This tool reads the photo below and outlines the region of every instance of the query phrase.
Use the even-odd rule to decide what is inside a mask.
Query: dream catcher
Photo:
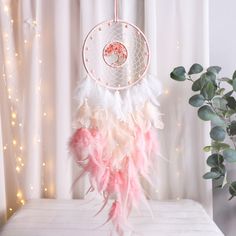
[[[146,202],[146,197],[141,182],[141,178],[151,183],[149,176],[151,166],[158,153],[156,129],[163,127],[157,107],[158,105],[157,97],[160,93],[160,85],[157,79],[147,73],[150,60],[150,52],[146,37],[138,27],[130,23],[118,19],[117,0],[114,0],[114,19],[99,24],[90,31],[85,39],[83,46],[83,63],[88,75],[79,81],[79,85],[76,92],[76,98],[78,105],[78,110],[76,120],[76,130],[70,141],[70,149],[78,165],[82,167],[84,174],[88,174],[91,185],[88,192],[96,191],[103,196],[104,201],[101,205],[101,211],[106,207],[109,199],[113,202],[110,208],[107,222],[111,220],[117,233],[122,236],[128,224],[128,217],[133,207],[138,208],[141,201]]]

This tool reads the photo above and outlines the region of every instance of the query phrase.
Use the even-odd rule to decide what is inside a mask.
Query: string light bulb
[[[4,7],[4,11],[7,12],[9,11],[9,8],[6,4]]]
[[[19,198],[22,198],[22,192],[20,191],[18,191],[16,195],[18,199]]]
[[[20,167],[18,166],[16,166],[16,170],[19,174],[20,171]]]
[[[14,111],[11,115],[13,119],[16,119],[16,113]]]

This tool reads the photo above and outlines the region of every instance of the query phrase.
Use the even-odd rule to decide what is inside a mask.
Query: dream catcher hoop
[[[118,0],[114,0],[114,14],[115,16],[113,20],[102,22],[97,25],[89,32],[84,41],[82,50],[83,56],[83,63],[86,70],[90,77],[103,86],[110,89],[119,90],[126,89],[136,84],[143,79],[148,69],[150,58],[149,46],[146,38],[142,31],[135,25],[125,21],[118,19]]]
[[[100,212],[112,201],[106,223],[111,221],[118,236],[123,236],[126,229],[131,229],[127,219],[133,208],[137,208],[141,202],[147,204],[145,192],[141,183],[143,179],[152,185],[149,175],[151,167],[153,167],[153,160],[158,154],[156,130],[163,127],[158,109],[159,104],[157,98],[161,91],[161,86],[156,77],[146,73],[150,62],[150,51],[146,37],[138,27],[128,22],[118,19],[118,0],[114,0],[114,19],[100,23],[89,32],[84,41],[82,51],[83,63],[88,76],[80,78],[76,92],[76,97],[78,110],[75,123],[76,129],[70,140],[70,150],[76,162],[82,169],[82,173],[77,180],[86,173],[89,177],[90,187],[87,192],[97,191],[104,199]]]

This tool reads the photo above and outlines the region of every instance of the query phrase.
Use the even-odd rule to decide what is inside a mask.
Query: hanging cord
[[[114,12],[115,22],[119,21],[118,20],[118,0],[114,0]]]

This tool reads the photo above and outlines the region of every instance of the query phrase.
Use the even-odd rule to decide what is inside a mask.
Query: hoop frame
[[[150,50],[148,42],[146,37],[142,31],[135,25],[131,23],[122,20],[116,19],[114,20],[112,20],[104,21],[94,26],[89,32],[85,38],[82,48],[82,59],[84,67],[88,75],[96,82],[102,86],[108,89],[113,90],[122,90],[127,89],[135,85],[141,81],[143,79],[147,72],[148,68],[150,64]],[[116,23],[126,24],[131,26],[137,30],[142,36],[146,45],[147,49],[147,55],[146,53],[147,59],[147,63],[144,68],[144,70],[141,76],[134,82],[125,86],[119,87],[114,86],[110,86],[105,84],[99,80],[91,73],[90,72],[86,65],[85,52],[85,45],[88,39],[92,32],[93,32],[101,25],[105,24],[109,24],[113,23],[118,24]]]

